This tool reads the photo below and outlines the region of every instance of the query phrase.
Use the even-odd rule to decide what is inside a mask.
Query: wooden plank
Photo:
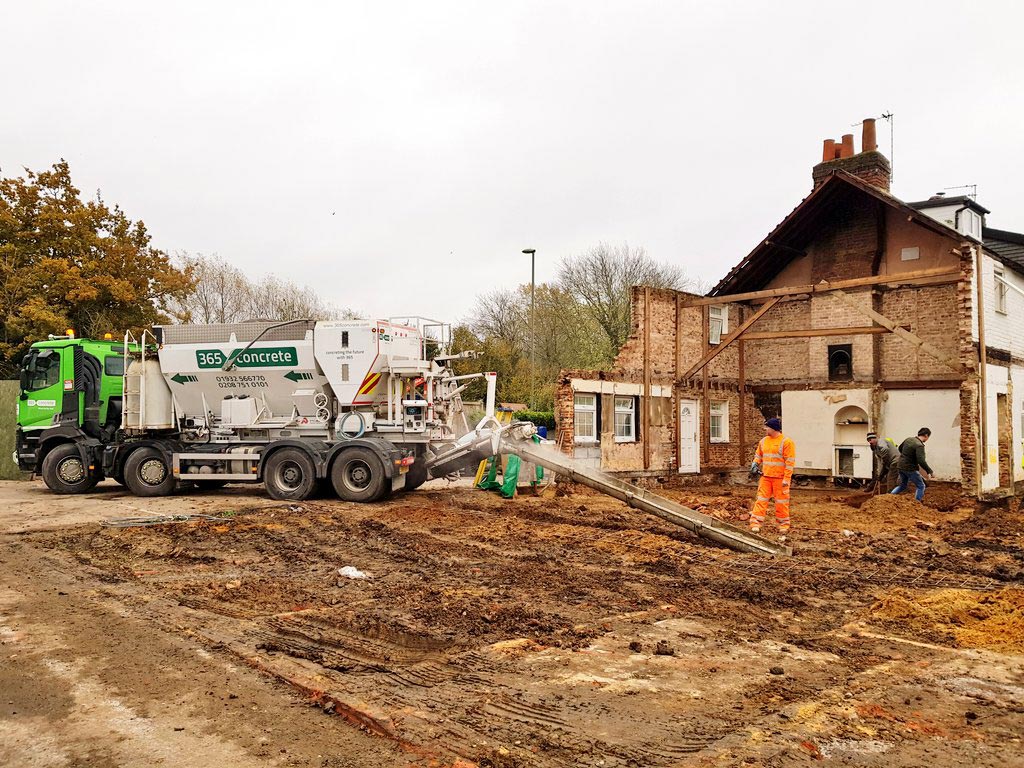
[[[651,300],[651,291],[649,286],[644,286],[644,325],[643,348],[643,374],[644,384],[643,395],[641,399],[642,411],[642,437],[644,469],[650,469],[651,448],[650,444],[651,400],[651,312],[650,304]]]
[[[860,326],[856,327],[812,329],[805,329],[785,331],[761,332],[749,332],[743,337],[743,341],[757,340],[833,336],[876,334],[891,333],[889,329],[883,326]],[[902,326],[907,330],[907,326]]]
[[[928,342],[894,322],[885,316],[871,308],[864,306],[854,298],[842,290],[837,289],[833,291],[833,295],[852,308],[879,324],[884,326],[901,338],[917,347],[934,358],[959,373],[961,369],[958,361],[951,358]]]
[[[701,421],[701,465],[710,462],[710,411],[709,388],[709,370],[705,364],[702,373]],[[702,311],[702,332],[703,344],[702,349],[706,349],[710,343],[710,306],[703,306]]]
[[[684,380],[692,377],[723,351],[746,331],[759,319],[781,300],[779,296],[768,301],[745,321],[732,333],[718,345],[706,354],[679,379]],[[705,331],[705,344],[708,335]]]
[[[978,493],[981,494],[983,489],[983,476],[988,465],[987,389],[987,354],[985,333],[984,312],[985,303],[984,301],[983,264],[981,248],[974,248],[975,279],[977,307],[978,330],[979,372],[980,377],[979,386],[979,406],[981,425],[980,434],[981,444],[977,454],[976,464],[979,468],[978,477]]]
[[[886,390],[893,389],[959,389],[963,381],[962,377],[953,379],[931,380],[884,380],[879,382],[879,386]]]
[[[940,267],[890,275],[865,277],[831,282],[823,281],[817,284],[803,285],[711,297],[699,297],[682,300],[682,307],[691,307],[763,299],[800,294],[821,293],[846,288],[851,288],[892,283],[898,283],[910,285],[916,282],[938,277],[959,276],[959,267]]]
[[[738,384],[739,406],[738,422],[739,442],[739,462],[741,466],[744,463],[745,453],[745,391],[746,387],[745,366],[745,340],[742,338],[737,341],[738,347]]]

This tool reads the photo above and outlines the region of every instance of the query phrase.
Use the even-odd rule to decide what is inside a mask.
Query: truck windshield
[[[60,377],[60,357],[54,350],[34,350],[24,358],[21,376],[21,389],[26,392],[41,390],[57,383]]]

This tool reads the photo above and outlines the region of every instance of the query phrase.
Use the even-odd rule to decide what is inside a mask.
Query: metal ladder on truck
[[[555,450],[532,442],[531,438],[535,430],[532,424],[521,422],[503,425],[492,419],[465,436],[451,448],[434,456],[427,465],[434,477],[502,453],[514,455],[555,472],[571,480],[618,499],[635,508],[680,526],[699,536],[737,551],[775,556],[792,556],[790,547],[702,513],[595,469],[578,466],[573,459]]]

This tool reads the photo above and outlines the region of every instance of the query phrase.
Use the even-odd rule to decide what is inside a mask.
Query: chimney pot
[[[825,162],[835,159],[836,155],[836,143],[834,139],[826,139],[823,143],[823,152],[822,161]]]
[[[855,154],[854,149],[854,138],[852,134],[846,134],[842,136],[842,140],[840,152],[840,158],[846,158],[851,157]]]
[[[868,152],[877,150],[876,127],[874,118],[868,118],[863,121],[862,128],[862,152]]]

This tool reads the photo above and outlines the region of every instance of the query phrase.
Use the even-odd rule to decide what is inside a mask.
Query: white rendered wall
[[[825,470],[832,472],[835,429],[835,414],[846,406],[857,406],[870,415],[870,389],[852,390],[832,390],[786,391],[782,392],[782,419],[783,433],[794,441],[796,448],[796,472],[806,469]],[[870,450],[865,442],[864,449]]]
[[[958,389],[938,390],[888,390],[885,394],[878,431],[881,436],[892,438],[898,446],[905,438],[916,435],[919,428],[928,427],[933,432],[926,446],[927,461],[934,471],[936,479],[960,482],[961,476],[960,451],[960,402]]]

